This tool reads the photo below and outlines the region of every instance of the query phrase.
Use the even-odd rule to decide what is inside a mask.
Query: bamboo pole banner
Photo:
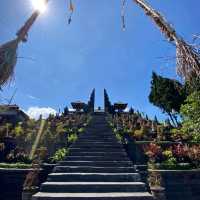
[[[30,29],[36,20],[39,15],[39,11],[35,11],[31,16],[25,23],[23,27],[22,25],[22,29],[21,27],[20,30],[16,33],[18,34],[16,34],[19,41],[25,42],[27,41],[28,33]]]
[[[41,120],[40,127],[38,131],[37,136],[31,150],[29,157],[31,160],[33,159],[38,146],[41,138],[44,131],[45,126],[46,122],[46,120],[42,119]]]
[[[121,12],[121,17],[122,25],[122,29],[124,32],[126,28],[125,19],[125,10],[126,4],[126,0],[120,0],[122,1],[121,5],[122,3]]]
[[[200,55],[197,49],[183,40],[183,38],[179,36],[176,32],[176,31],[159,12],[154,9],[144,0],[133,0],[134,4],[135,3],[144,10],[145,14],[151,18],[168,40],[168,41],[173,43],[176,45],[177,73],[185,80],[192,81],[193,77],[198,77],[200,74]]]
[[[75,7],[74,9],[74,5],[72,1],[73,0],[69,0],[69,14],[68,21],[68,25],[70,25],[72,21],[72,17],[74,12]]]

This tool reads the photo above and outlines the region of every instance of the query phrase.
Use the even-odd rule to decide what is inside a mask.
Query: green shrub
[[[64,148],[60,148],[62,149],[58,149],[55,153],[53,157],[51,157],[51,162],[58,162],[64,160],[64,159],[68,154],[69,153],[68,149]]]
[[[16,149],[11,151],[6,157],[5,162],[10,163],[21,163],[30,164],[32,161],[29,157],[23,150],[16,148]]]
[[[119,142],[122,142],[123,138],[119,133],[116,133],[116,137]]]
[[[183,118],[183,121],[181,130],[184,134],[185,132],[191,140],[192,141],[196,142],[200,142],[200,92],[195,92],[193,93],[187,97],[187,98],[184,105],[181,106],[181,114]]]
[[[79,128],[78,131],[79,133],[83,133],[85,129],[83,128]]]
[[[77,134],[75,133],[71,134],[68,136],[68,142],[70,143],[74,143],[78,138]]]
[[[141,140],[143,136],[143,134],[144,134],[142,130],[141,129],[139,130],[135,130],[134,133],[134,138],[137,140]]]

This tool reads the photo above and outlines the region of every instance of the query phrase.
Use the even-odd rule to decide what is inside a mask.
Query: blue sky
[[[75,7],[75,11],[71,25],[67,26],[67,0],[51,0],[45,13],[40,16],[32,28],[27,43],[20,45],[18,53],[19,57],[15,73],[15,79],[10,86],[5,88],[1,95],[9,98],[17,88],[16,95],[14,99],[14,103],[18,104],[25,110],[31,107],[50,107],[56,110],[61,109],[66,105],[70,105],[70,101],[79,100],[87,101],[92,88],[96,88],[96,106],[103,106],[103,88],[106,88],[110,96],[112,102],[117,101],[123,101],[152,117],[156,114],[162,119],[166,117],[155,107],[148,102],[148,97],[150,89],[151,74],[153,70],[162,75],[173,78],[177,78],[175,71],[175,48],[167,42],[149,18],[146,17],[141,9],[136,6],[131,0],[127,0],[126,17],[126,31],[121,31],[120,10],[121,0],[74,0]],[[163,13],[171,24],[175,26],[178,33],[184,37],[187,41],[192,41],[192,35],[200,33],[199,21],[200,17],[199,9],[200,5],[200,1],[196,0],[168,0],[163,1],[159,0],[148,0],[152,5]],[[0,44],[14,38],[16,32],[23,24],[33,11],[30,0],[0,0]],[[170,58],[166,61],[164,57]]]

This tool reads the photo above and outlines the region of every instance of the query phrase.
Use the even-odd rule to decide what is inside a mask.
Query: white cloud
[[[27,97],[33,100],[40,100],[40,99],[34,96],[28,94]]]
[[[48,107],[30,107],[26,112],[30,118],[38,119],[40,116],[41,114],[43,119],[44,117],[44,119],[48,117],[50,113],[51,114],[56,115],[57,111],[55,109]]]

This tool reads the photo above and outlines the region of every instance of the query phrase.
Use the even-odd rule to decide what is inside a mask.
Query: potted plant
[[[165,188],[161,186],[162,179],[160,173],[155,171],[149,171],[149,174],[148,179],[151,192],[154,198],[154,199],[159,200],[166,200],[165,192]]]

